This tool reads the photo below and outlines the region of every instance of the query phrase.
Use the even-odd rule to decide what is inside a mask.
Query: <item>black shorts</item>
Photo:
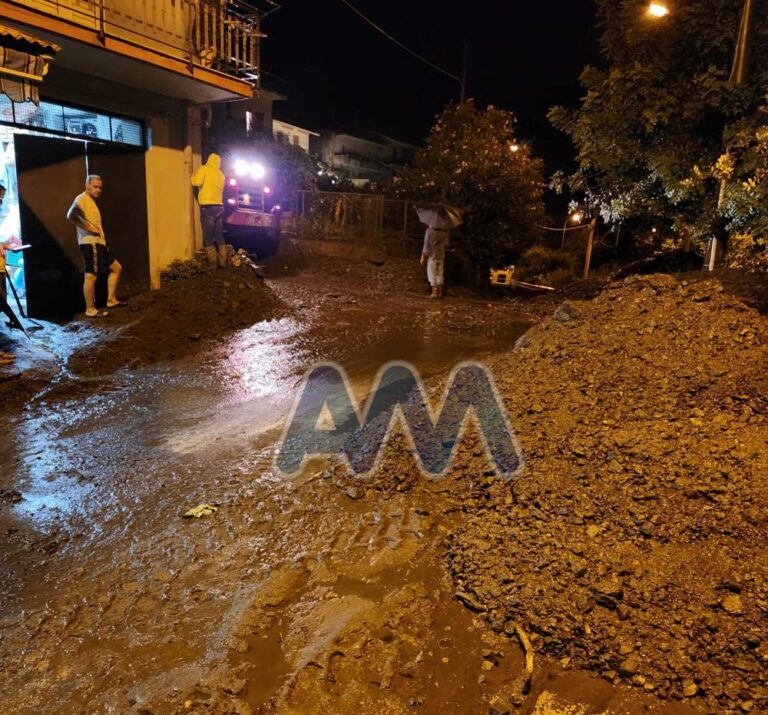
[[[99,244],[84,244],[79,246],[83,258],[84,272],[97,275],[105,274],[109,268],[116,260],[109,249],[105,245]]]

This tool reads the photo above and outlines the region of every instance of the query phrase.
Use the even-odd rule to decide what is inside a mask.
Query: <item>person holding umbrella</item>
[[[461,223],[461,217],[458,210],[444,205],[440,205],[435,208],[431,207],[417,207],[416,210],[421,222],[427,225],[420,261],[421,265],[427,265],[427,275],[431,288],[431,299],[443,299],[445,254],[449,239],[449,232],[451,228]]]

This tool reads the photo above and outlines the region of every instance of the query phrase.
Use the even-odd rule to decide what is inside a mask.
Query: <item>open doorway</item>
[[[82,191],[87,170],[85,142],[16,132],[14,137],[19,203],[19,211],[22,240],[31,247],[23,252],[28,316],[35,318],[68,318],[82,311],[84,304],[82,289],[81,255],[78,247],[74,228],[65,216],[75,195]]]
[[[0,274],[0,280],[5,281],[8,298],[13,302],[15,295],[18,299],[21,307],[26,313],[26,284],[24,272],[24,256],[22,248],[23,244],[20,219],[19,197],[15,158],[14,133],[11,128],[0,125],[0,183],[5,189],[4,201],[0,209],[0,249],[3,253],[4,262],[0,256],[0,273],[5,272],[4,276]]]
[[[0,243],[13,248],[29,246],[23,250],[6,250],[7,263],[0,278],[7,283],[13,301],[11,286],[15,289],[24,312],[32,318],[66,318],[84,310],[82,260],[74,228],[65,218],[75,196],[84,190],[84,181],[88,173],[103,174],[105,190],[100,203],[109,246],[124,268],[121,284],[123,295],[130,295],[149,288],[148,232],[146,204],[145,135],[143,123],[138,119],[42,100],[38,104],[12,102],[0,92],[0,182],[6,187],[6,197],[0,212]]]
[[[100,174],[105,181],[105,193],[99,202],[110,248],[124,267],[120,293],[128,296],[149,289],[149,262],[144,149],[140,147],[54,136],[0,124],[0,181],[6,188],[5,200],[0,213],[0,244],[6,245],[7,274],[3,278],[6,282],[9,301],[13,303],[15,290],[21,311],[32,318],[67,318],[84,310],[82,260],[74,229],[65,216],[75,196],[84,189],[84,179],[88,173]],[[106,291],[105,277],[97,288],[97,296]]]

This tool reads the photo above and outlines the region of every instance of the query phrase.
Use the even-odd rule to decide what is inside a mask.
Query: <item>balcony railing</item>
[[[259,84],[260,49],[260,12],[246,4],[227,0],[26,0],[25,5],[35,10],[96,31],[103,42],[108,37],[118,38],[178,59],[182,59],[191,65],[211,68]]]

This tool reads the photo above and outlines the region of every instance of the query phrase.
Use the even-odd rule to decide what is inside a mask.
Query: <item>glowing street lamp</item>
[[[651,2],[648,8],[648,15],[654,18],[661,18],[665,17],[670,14],[670,10],[666,4],[659,2]]]
[[[580,224],[584,216],[582,212],[577,210],[572,213],[568,214],[564,223],[563,228],[561,244],[561,251],[564,250],[564,245],[566,236],[567,226],[569,222],[576,224]]]

